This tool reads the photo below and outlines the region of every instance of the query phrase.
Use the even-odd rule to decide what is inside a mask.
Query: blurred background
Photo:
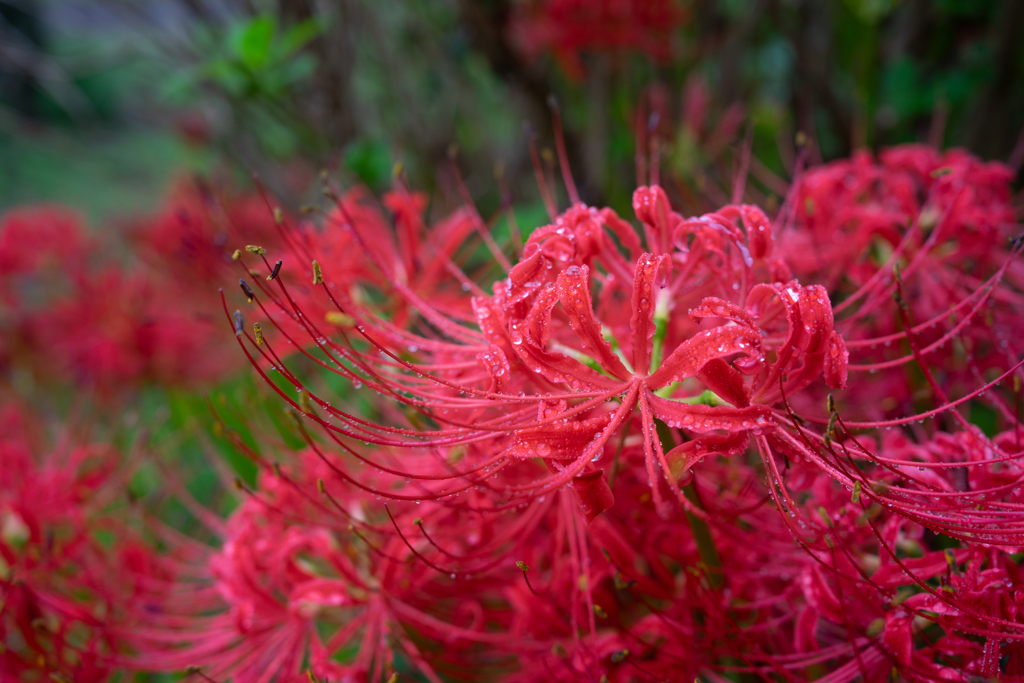
[[[1024,155],[1024,4],[1018,0],[602,0],[263,0],[0,0],[0,210],[29,202],[60,201],[81,209],[94,223],[153,208],[171,179],[192,173],[223,176],[245,187],[252,171],[292,210],[302,204],[321,168],[381,190],[389,184],[393,165],[401,162],[414,188],[452,194],[449,155],[457,148],[457,163],[484,213],[499,206],[503,194],[494,172],[502,167],[517,203],[537,202],[527,139],[536,134],[542,164],[552,157],[552,96],[563,114],[568,157],[584,200],[623,209],[636,185],[634,154],[638,133],[657,144],[665,179],[676,200],[719,201],[727,195],[744,141],[753,143],[752,182],[759,198],[770,204],[783,192],[794,162],[794,139],[801,131],[811,144],[812,162],[904,142],[965,147],[985,159],[1009,160],[1018,168]]]

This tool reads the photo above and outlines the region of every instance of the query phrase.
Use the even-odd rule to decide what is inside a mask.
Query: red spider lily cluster
[[[828,287],[837,303],[835,311],[849,320],[847,342],[861,352],[855,370],[878,373],[877,414],[903,414],[912,408],[915,383],[891,371],[919,355],[934,371],[943,373],[946,387],[965,392],[982,377],[1019,360],[1019,340],[1024,332],[1024,318],[1020,315],[1024,274],[1020,261],[1010,257],[1016,219],[1010,201],[1011,170],[1002,164],[982,162],[958,149],[943,154],[925,146],[906,146],[882,151],[878,164],[866,153],[807,172],[796,186],[784,241],[794,272],[802,279],[814,279]],[[889,304],[899,285],[892,269],[902,270],[901,314],[893,315]],[[898,343],[901,329],[908,324],[914,327],[910,345]]]
[[[53,445],[35,435],[30,414],[10,406],[0,408],[0,574],[0,681],[6,683],[54,680],[99,683],[107,681],[120,669],[120,627],[137,619],[135,611],[141,592],[138,569],[150,562],[150,553],[109,507],[116,502],[130,471],[113,447],[88,442],[68,431]]]
[[[3,596],[17,606],[2,618],[8,670],[100,681],[111,671],[179,671],[206,681],[731,681],[1024,681],[1024,517],[1020,380],[1024,358],[1019,232],[1005,168],[959,153],[909,146],[812,169],[798,176],[777,217],[740,202],[700,216],[683,216],[656,182],[636,189],[631,217],[580,203],[566,171],[570,208],[558,213],[522,241],[509,216],[507,234],[469,204],[431,220],[427,198],[398,183],[379,205],[366,190],[324,187],[331,204],[320,221],[299,223],[264,208],[263,235],[232,246],[169,215],[148,237],[150,263],[176,263],[177,279],[211,283],[234,266],[241,284],[222,297],[221,326],[290,413],[303,448],[269,455],[232,436],[260,472],[255,487],[236,480],[242,502],[225,521],[175,486],[175,495],[216,541],[196,540],[153,522],[159,552],[141,550],[127,529],[112,544],[93,539],[113,524],[105,496],[116,470],[89,450],[66,449],[59,466],[12,441],[3,456],[28,477],[62,477],[59,502],[3,475]],[[46,528],[76,528],[80,543],[47,547]],[[105,569],[119,564],[133,580],[113,581]]]
[[[16,210],[4,215],[0,224],[0,316],[5,332],[0,342],[0,368],[29,373],[37,383],[59,382],[66,377],[109,396],[148,382],[164,385],[192,385],[222,376],[238,364],[231,354],[210,352],[219,333],[216,301],[209,301],[209,291],[222,283],[231,263],[227,242],[243,233],[272,241],[275,224],[258,197],[217,200],[194,185],[184,185],[173,193],[160,213],[131,225],[129,237],[135,243],[130,251],[107,235],[90,234],[77,214],[61,207],[41,207]]]

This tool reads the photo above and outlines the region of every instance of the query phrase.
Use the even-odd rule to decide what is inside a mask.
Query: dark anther
[[[254,292],[244,279],[240,279],[240,286],[244,294],[246,295],[248,302],[252,302],[254,298]]]

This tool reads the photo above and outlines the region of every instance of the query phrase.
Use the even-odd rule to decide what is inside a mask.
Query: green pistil
[[[659,292],[654,315],[655,328],[649,373],[652,374],[660,367],[662,360],[664,341],[666,336],[669,313],[669,308],[670,298],[668,290],[663,290]]]
[[[610,376],[604,368],[592,357],[577,350],[558,342],[549,342],[551,350],[561,353],[566,356],[570,357],[603,375]]]
[[[613,376],[592,357],[578,350],[552,340],[549,344],[551,349],[570,357],[585,365],[591,369],[607,377]],[[609,344],[613,352],[622,362],[627,369],[631,371],[631,364],[625,357],[620,348],[616,339],[607,326],[602,326],[602,336]]]

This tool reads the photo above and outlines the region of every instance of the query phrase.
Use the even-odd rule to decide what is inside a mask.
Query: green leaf
[[[323,28],[318,20],[311,18],[287,29],[280,42],[280,53],[282,57],[286,57],[298,50],[322,33]]]
[[[897,4],[897,0],[847,0],[847,4],[860,20],[869,25],[874,25],[891,13]]]
[[[252,69],[257,69],[266,61],[276,29],[275,21],[267,16],[253,18],[242,34],[239,46],[239,56],[244,64]]]
[[[359,176],[360,180],[371,187],[380,186],[389,178],[391,170],[391,157],[388,149],[383,143],[369,139],[361,139],[350,143],[345,150],[344,161],[345,165]]]
[[[205,76],[229,95],[236,96],[241,96],[248,86],[251,80],[242,67],[236,63],[225,60],[213,60],[206,65],[204,69]]]

